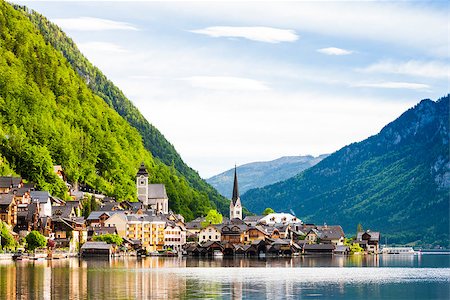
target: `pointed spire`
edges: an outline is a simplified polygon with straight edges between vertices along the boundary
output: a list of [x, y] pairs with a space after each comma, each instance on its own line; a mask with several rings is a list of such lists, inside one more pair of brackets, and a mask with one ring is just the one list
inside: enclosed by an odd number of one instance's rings
[[148, 176], [148, 173], [145, 166], [144, 162], [142, 162], [140, 166], [139, 171], [137, 173], [138, 177], [140, 175]]
[[236, 201], [240, 198], [239, 194], [238, 185], [237, 172], [237, 168], [235, 164], [234, 181], [232, 197], [233, 204], [236, 204]]

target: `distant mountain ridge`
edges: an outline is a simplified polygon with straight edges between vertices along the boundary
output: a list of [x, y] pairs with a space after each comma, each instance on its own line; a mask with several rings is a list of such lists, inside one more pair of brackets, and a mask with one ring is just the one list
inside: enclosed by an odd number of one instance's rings
[[362, 223], [364, 227], [379, 231], [387, 238], [389, 243], [410, 243], [420, 245], [440, 245], [449, 246], [449, 202], [450, 174], [449, 151], [449, 94], [435, 102], [428, 99], [422, 101], [385, 127], [377, 134], [363, 141], [351, 144], [332, 154], [313, 167], [288, 180], [262, 188], [250, 190], [242, 196], [242, 203], [252, 211], [259, 213], [266, 207], [271, 207], [278, 211], [288, 211], [292, 209], [303, 221], [319, 223], [341, 224], [348, 235], [354, 234], [357, 223]]
[[[308, 168], [312, 167], [323, 159], [329, 155], [326, 154], [315, 157], [310, 155], [304, 156], [286, 156], [271, 161], [255, 162], [242, 165], [237, 167], [240, 193], [243, 194], [249, 189], [261, 187], [285, 180], [298, 174]], [[206, 180], [210, 184], [221, 194], [227, 198], [231, 197], [233, 183], [234, 169], [230, 169], [220, 174], [214, 176]]]

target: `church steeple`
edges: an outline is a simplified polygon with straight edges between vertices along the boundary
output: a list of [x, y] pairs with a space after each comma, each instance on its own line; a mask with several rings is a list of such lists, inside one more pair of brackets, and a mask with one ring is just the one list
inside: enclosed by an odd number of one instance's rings
[[234, 177], [234, 181], [232, 197], [233, 204], [235, 205], [237, 200], [240, 198], [238, 187], [237, 170], [236, 166], [235, 164]]
[[137, 176], [142, 175], [144, 176], [148, 176], [148, 173], [145, 166], [144, 162], [142, 162], [139, 169], [137, 173]]
[[149, 175], [147, 171], [144, 163], [142, 162], [136, 176], [137, 196], [139, 201], [144, 204], [145, 207], [149, 206], [148, 205], [148, 194], [149, 196], [148, 183]]
[[235, 165], [234, 180], [232, 198], [230, 202], [230, 220], [233, 219], [237, 218], [242, 220], [242, 209], [239, 192], [238, 187], [237, 168]]

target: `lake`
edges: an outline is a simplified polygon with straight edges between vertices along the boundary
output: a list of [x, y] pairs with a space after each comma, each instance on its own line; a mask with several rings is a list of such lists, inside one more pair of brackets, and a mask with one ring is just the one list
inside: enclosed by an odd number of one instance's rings
[[0, 299], [190, 299], [194, 298], [213, 299], [383, 299], [450, 299], [450, 254], [423, 254], [421, 255], [401, 256], [397, 255], [338, 257], [309, 257], [258, 259], [237, 258], [229, 259], [166, 258], [150, 257], [142, 259], [126, 258], [107, 260], [92, 259], [88, 260], [70, 259], [47, 261], [0, 261]]

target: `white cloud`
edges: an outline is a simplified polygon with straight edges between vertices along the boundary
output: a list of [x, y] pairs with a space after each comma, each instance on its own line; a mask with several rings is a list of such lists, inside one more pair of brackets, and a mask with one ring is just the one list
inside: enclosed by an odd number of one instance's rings
[[207, 3], [203, 2], [186, 4], [181, 3], [172, 9], [182, 12], [192, 18], [207, 18], [211, 21], [245, 24], [261, 24], [274, 27], [287, 27], [298, 31], [325, 35], [331, 37], [347, 38], [368, 41], [382, 42], [399, 46], [409, 50], [414, 49], [419, 49], [427, 54], [448, 57], [449, 55], [448, 6], [441, 8], [429, 5], [425, 2], [375, 1], [360, 2], [354, 1], [343, 2], [329, 1], [307, 1], [265, 2], [257, 4], [250, 2], [225, 2]]
[[269, 90], [269, 87], [264, 83], [253, 79], [237, 77], [223, 76], [193, 76], [189, 77], [183, 78], [181, 79], [189, 82], [190, 85], [197, 88], [201, 88], [217, 90], [240, 91], [264, 91]]
[[139, 29], [133, 25], [129, 23], [110, 20], [106, 19], [87, 17], [80, 17], [76, 18], [58, 18], [50, 20], [55, 23], [61, 27], [65, 30], [93, 31], [118, 30], [133, 30], [135, 31]]
[[418, 90], [429, 89], [430, 87], [429, 85], [425, 84], [418, 83], [402, 82], [379, 82], [377, 83], [358, 83], [353, 85], [353, 86], [358, 87], [381, 88], [392, 89], [407, 89]]
[[407, 75], [424, 77], [437, 78], [449, 78], [450, 69], [450, 65], [443, 63], [434, 61], [428, 62], [419, 61], [415, 60], [409, 60], [411, 61], [404, 62], [382, 61], [371, 65], [365, 68], [359, 70], [363, 72], [374, 73], [385, 73]]
[[79, 49], [84, 53], [89, 53], [98, 52], [103, 53], [107, 52], [112, 53], [124, 53], [128, 51], [119, 45], [113, 43], [105, 42], [87, 42], [85, 43], [79, 43], [77, 44]]
[[292, 42], [296, 41], [299, 37], [294, 30], [286, 29], [281, 29], [269, 27], [244, 27], [222, 26], [214, 26], [202, 29], [194, 30], [190, 30], [190, 32], [195, 33], [202, 34], [217, 38], [219, 37], [238, 38], [244, 38], [249, 40], [269, 43]]
[[319, 52], [328, 55], [338, 55], [336, 56], [344, 55], [348, 55], [354, 52], [352, 51], [340, 48], [332, 47], [328, 47], [330, 48], [323, 48], [316, 50]]

